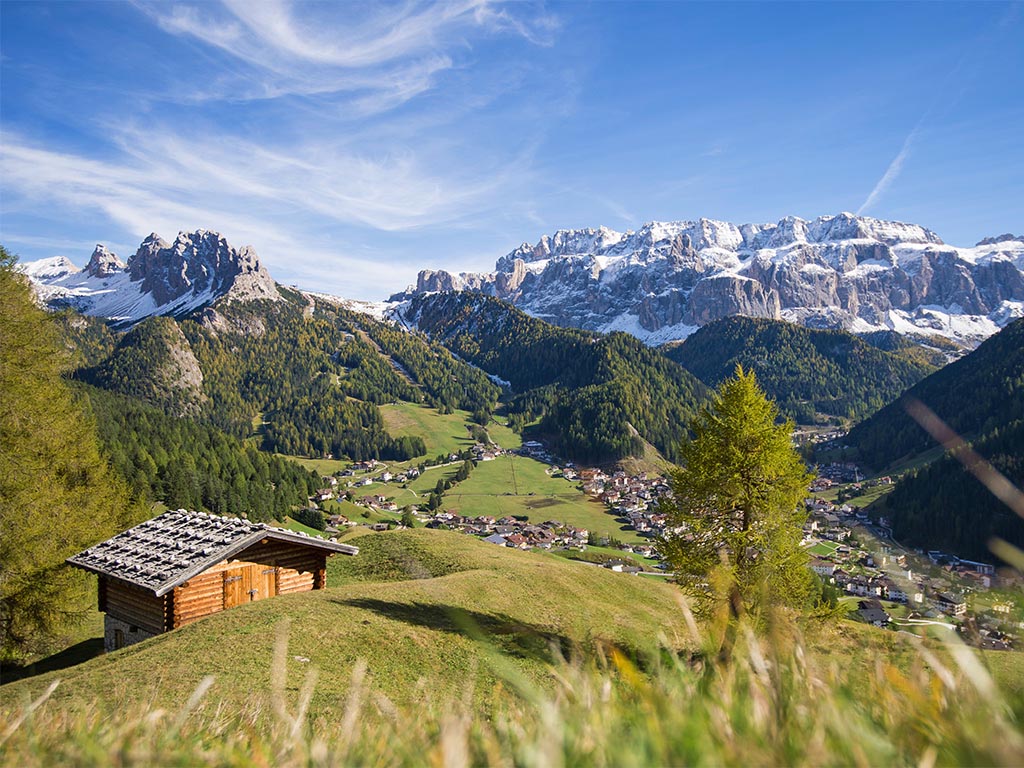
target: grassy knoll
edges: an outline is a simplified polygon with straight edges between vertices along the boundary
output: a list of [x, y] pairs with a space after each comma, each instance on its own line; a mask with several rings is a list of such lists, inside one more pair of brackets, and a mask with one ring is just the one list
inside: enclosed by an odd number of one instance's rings
[[599, 640], [630, 648], [651, 647], [660, 631], [678, 639], [686, 635], [672, 588], [548, 557], [496, 547], [459, 534], [421, 529], [354, 537], [362, 552], [354, 558], [338, 556], [330, 561], [328, 590], [251, 603], [73, 668], [0, 687], [0, 713], [60, 678], [50, 706], [72, 706], [97, 697], [113, 707], [180, 706], [206, 674], [216, 677], [212, 693], [227, 706], [244, 709], [269, 697], [275, 627], [290, 621], [287, 667], [289, 679], [299, 681], [311, 666], [320, 671], [311, 709], [327, 721], [342, 718], [356, 660], [366, 659], [375, 688], [398, 705], [461, 698], [468, 680], [482, 700], [491, 694], [502, 670], [541, 684], [546, 679], [552, 644], [570, 654], [574, 646], [589, 647]]
[[[962, 663], [932, 640], [923, 654], [908, 636], [848, 622], [773, 621], [758, 637], [743, 631], [729, 661], [688, 651], [714, 648], [713, 631], [703, 622], [687, 630], [671, 585], [562, 562], [554, 557], [510, 551], [440, 531], [352, 535], [362, 554], [332, 561], [330, 590], [252, 603], [80, 666], [0, 686], [0, 765], [381, 765], [913, 765], [1018, 765], [1024, 742], [1020, 726], [1022, 654], [969, 654]], [[636, 660], [608, 649], [563, 660], [551, 656], [552, 644], [593, 649], [598, 638], [627, 647], [658, 639], [664, 652]], [[28, 713], [28, 703], [59, 679], [47, 702]]]
[[478, 464], [469, 478], [448, 491], [444, 497], [444, 507], [469, 516], [489, 515], [499, 517], [508, 515], [525, 516], [532, 522], [555, 520], [627, 542], [644, 541], [635, 531], [626, 529], [607, 511], [603, 504], [591, 500], [573, 484], [561, 478], [553, 478], [546, 474], [547, 465], [534, 460], [514, 455], [505, 455], [495, 460]]

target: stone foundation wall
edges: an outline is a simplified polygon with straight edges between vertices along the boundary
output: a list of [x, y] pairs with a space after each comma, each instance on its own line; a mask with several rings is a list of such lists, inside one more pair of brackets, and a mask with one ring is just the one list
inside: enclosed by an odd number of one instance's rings
[[[104, 645], [106, 653], [116, 650], [120, 647], [126, 647], [156, 635], [122, 620], [105, 615], [104, 622]], [[118, 639], [123, 640], [119, 647]], [[117, 637], [120, 631], [120, 638]]]

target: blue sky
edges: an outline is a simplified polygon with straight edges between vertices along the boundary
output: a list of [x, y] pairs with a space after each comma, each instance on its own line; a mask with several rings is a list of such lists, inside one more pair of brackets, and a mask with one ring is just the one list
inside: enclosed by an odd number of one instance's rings
[[570, 3], [301, 3], [231, 0], [221, 3], [5, 2], [0, 5], [0, 241], [27, 260], [62, 254], [82, 265], [99, 241], [127, 259], [151, 230], [171, 240], [179, 230], [217, 229], [236, 245], [252, 244], [278, 281], [355, 298], [380, 299], [414, 281], [418, 269], [489, 270], [498, 256], [559, 228], [607, 226], [624, 231], [648, 221], [710, 217], [739, 223], [849, 211], [920, 223], [955, 245], [970, 245], [987, 235], [1024, 230], [1024, 6], [1011, 3]]

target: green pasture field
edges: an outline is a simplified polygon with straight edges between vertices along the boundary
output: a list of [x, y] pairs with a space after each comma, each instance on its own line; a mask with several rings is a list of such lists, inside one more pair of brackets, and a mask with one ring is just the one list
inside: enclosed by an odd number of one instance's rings
[[601, 536], [610, 536], [629, 543], [644, 541], [635, 531], [626, 528], [599, 502], [591, 500], [573, 484], [561, 478], [553, 478], [546, 474], [547, 465], [535, 460], [514, 455], [504, 455], [493, 461], [479, 463], [469, 478], [444, 494], [444, 508], [466, 516], [490, 515], [496, 518], [506, 516], [524, 516], [531, 522], [554, 520], [585, 529]]

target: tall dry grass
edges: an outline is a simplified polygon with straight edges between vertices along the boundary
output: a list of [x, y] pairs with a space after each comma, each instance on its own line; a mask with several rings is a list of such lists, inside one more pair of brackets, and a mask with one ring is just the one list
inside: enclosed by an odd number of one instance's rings
[[706, 651], [685, 657], [662, 651], [631, 659], [617, 649], [598, 649], [586, 658], [558, 659], [549, 667], [555, 686], [542, 690], [518, 675], [498, 653], [484, 655], [479, 663], [491, 665], [502, 681], [480, 699], [472, 669], [467, 671], [464, 696], [435, 702], [426, 690], [422, 706], [399, 708], [377, 691], [364, 663], [354, 666], [342, 717], [328, 722], [309, 709], [318, 674], [312, 669], [302, 681], [286, 681], [288, 624], [277, 627], [270, 697], [254, 697], [244, 709], [231, 711], [213, 699], [209, 677], [176, 712], [142, 706], [138, 711], [108, 712], [100, 704], [51, 702], [52, 687], [0, 720], [0, 764], [14, 766], [51, 765], [142, 765], [335, 766], [347, 765], [526, 766], [795, 765], [1024, 765], [1024, 736], [1014, 713], [1020, 702], [1007, 702], [975, 653], [952, 638], [941, 651], [918, 642], [911, 665], [900, 668], [879, 656], [866, 671], [810, 654], [796, 621], [775, 618], [758, 635], [743, 626], [729, 661], [719, 661], [714, 638], [702, 636], [696, 621], [688, 621], [695, 645]]

